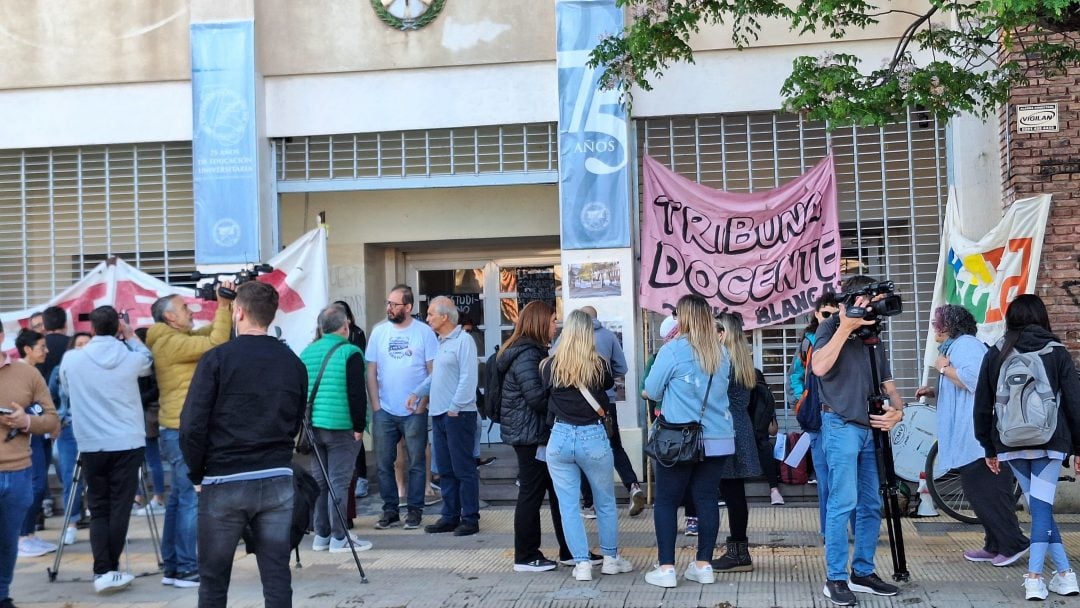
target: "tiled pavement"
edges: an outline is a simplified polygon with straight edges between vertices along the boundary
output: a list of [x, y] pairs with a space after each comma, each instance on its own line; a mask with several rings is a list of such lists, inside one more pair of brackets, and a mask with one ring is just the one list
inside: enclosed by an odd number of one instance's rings
[[[602, 576], [598, 570], [592, 583], [574, 582], [569, 567], [546, 573], [512, 573], [512, 507], [496, 507], [483, 510], [480, 535], [460, 538], [399, 529], [374, 531], [375, 516], [365, 514], [356, 520], [358, 535], [375, 543], [373, 549], [359, 554], [370, 583], [363, 585], [350, 555], [310, 552], [310, 535], [301, 549], [303, 569], [293, 571], [294, 605], [381, 608], [458, 607], [551, 607], [555, 608], [644, 607], [804, 607], [832, 605], [821, 594], [823, 573], [822, 550], [816, 533], [817, 509], [804, 506], [775, 507], [751, 505], [750, 532], [755, 571], [717, 576], [717, 584], [707, 586], [680, 580], [678, 588], [665, 590], [645, 584], [642, 573], [656, 560], [650, 511], [635, 519], [620, 513], [621, 552], [637, 567], [630, 575]], [[901, 585], [901, 594], [893, 598], [859, 595], [860, 606], [922, 608], [1015, 606], [1022, 604], [1022, 563], [1006, 569], [965, 562], [960, 551], [981, 545], [981, 528], [959, 524], [943, 516], [934, 519], [904, 520], [903, 529], [912, 581]], [[197, 591], [160, 586], [160, 574], [141, 575], [129, 589], [111, 596], [95, 596], [89, 579], [91, 568], [87, 531], [80, 531], [79, 543], [66, 548], [57, 581], [49, 582], [45, 569], [53, 564], [53, 556], [18, 560], [12, 594], [20, 608], [129, 607], [195, 607]], [[239, 607], [263, 605], [255, 560], [239, 551], [236, 558], [229, 605]], [[130, 570], [136, 574], [157, 571], [145, 520], [133, 520]], [[1060, 516], [1066, 543], [1076, 557], [1080, 546], [1080, 516]], [[888, 581], [892, 571], [884, 528], [877, 556], [878, 573]], [[677, 560], [681, 569], [693, 555], [693, 539], [680, 536]], [[1050, 596], [1054, 606], [1080, 605], [1080, 599]], [[52, 541], [60, 520], [53, 518], [44, 537]], [[554, 537], [548, 533], [546, 553], [552, 556]], [[590, 537], [595, 543], [595, 523], [589, 523]], [[428, 524], [438, 516], [433, 512], [424, 518]]]

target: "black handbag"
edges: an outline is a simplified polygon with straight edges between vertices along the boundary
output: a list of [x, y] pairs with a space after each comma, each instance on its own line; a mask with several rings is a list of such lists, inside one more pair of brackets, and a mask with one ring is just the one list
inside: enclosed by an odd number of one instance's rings
[[671, 423], [666, 421], [662, 414], [654, 421], [652, 430], [644, 449], [645, 454], [652, 458], [663, 467], [670, 468], [678, 464], [702, 462], [705, 457], [702, 422], [714, 376], [710, 376], [698, 421], [685, 423]]
[[600, 418], [604, 427], [606, 435], [609, 440], [613, 438], [618, 433], [612, 413], [603, 409], [589, 391], [579, 384], [577, 387], [582, 395], [594, 410]]
[[[347, 343], [343, 342], [335, 345], [328, 351], [322, 363], [307, 401], [307, 405], [305, 409], [305, 418], [310, 421], [310, 419], [315, 399], [323, 374], [332, 356], [336, 350]], [[313, 453], [314, 447], [311, 442], [305, 429], [302, 427], [295, 445], [295, 451], [302, 455], [309, 455]]]

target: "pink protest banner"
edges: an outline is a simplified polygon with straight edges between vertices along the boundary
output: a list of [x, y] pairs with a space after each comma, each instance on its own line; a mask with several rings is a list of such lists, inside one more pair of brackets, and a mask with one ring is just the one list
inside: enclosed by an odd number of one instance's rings
[[644, 198], [641, 261], [641, 306], [657, 312], [669, 313], [681, 296], [691, 292], [705, 297], [717, 310], [741, 314], [747, 330], [785, 321], [813, 309], [814, 301], [825, 291], [835, 289], [840, 277], [841, 244], [838, 230], [836, 186], [833, 159], [830, 155], [801, 177], [777, 189], [763, 193], [737, 194], [711, 189], [680, 176], [652, 158], [644, 157]]

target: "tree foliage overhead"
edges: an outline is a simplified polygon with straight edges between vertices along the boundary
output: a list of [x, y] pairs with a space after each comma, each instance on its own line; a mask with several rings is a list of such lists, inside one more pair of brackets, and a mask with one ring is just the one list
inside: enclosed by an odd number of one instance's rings
[[908, 107], [924, 108], [942, 119], [963, 111], [986, 117], [1008, 100], [1010, 88], [1025, 85], [1032, 77], [1057, 77], [1080, 62], [1080, 0], [987, 0], [955, 1], [929, 0], [920, 12], [893, 8], [890, 0], [873, 3], [861, 0], [615, 0], [619, 6], [628, 6], [633, 21], [618, 35], [603, 38], [592, 53], [592, 65], [603, 66], [602, 86], [619, 89], [629, 104], [634, 85], [646, 91], [673, 61], [694, 62], [689, 39], [703, 25], [727, 25], [732, 31], [732, 42], [741, 50], [758, 42], [764, 20], [774, 19], [788, 24], [795, 35], [821, 32], [836, 40], [843, 40], [849, 31], [871, 27], [888, 15], [910, 20], [890, 57], [883, 57], [880, 66], [865, 66], [858, 56], [840, 52], [797, 57], [781, 91], [786, 109], [834, 125], [883, 125], [901, 117]]

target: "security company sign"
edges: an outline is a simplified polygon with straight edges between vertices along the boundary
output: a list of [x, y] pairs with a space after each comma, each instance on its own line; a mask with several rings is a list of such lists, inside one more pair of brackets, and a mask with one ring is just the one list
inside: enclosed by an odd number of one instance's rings
[[1017, 133], [1036, 133], [1059, 132], [1058, 104], [1054, 103], [1046, 104], [1016, 105], [1017, 127]]

